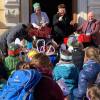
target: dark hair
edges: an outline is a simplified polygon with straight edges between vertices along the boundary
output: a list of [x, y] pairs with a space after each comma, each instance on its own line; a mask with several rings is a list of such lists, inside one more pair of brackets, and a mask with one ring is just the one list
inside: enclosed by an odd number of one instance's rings
[[60, 4], [59, 3], [58, 8], [66, 8], [65, 4]]

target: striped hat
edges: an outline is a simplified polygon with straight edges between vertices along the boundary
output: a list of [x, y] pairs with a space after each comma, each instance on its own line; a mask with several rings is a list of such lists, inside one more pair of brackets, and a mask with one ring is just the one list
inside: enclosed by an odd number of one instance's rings
[[63, 50], [65, 51], [61, 51], [60, 54], [60, 59], [64, 61], [72, 61], [72, 54], [67, 50]]
[[20, 50], [20, 46], [18, 44], [12, 43], [8, 45], [8, 55], [14, 56], [19, 54]]
[[75, 47], [79, 46], [79, 41], [78, 43], [77, 37], [76, 37], [73, 35], [69, 37], [67, 43], [68, 48], [70, 46]]

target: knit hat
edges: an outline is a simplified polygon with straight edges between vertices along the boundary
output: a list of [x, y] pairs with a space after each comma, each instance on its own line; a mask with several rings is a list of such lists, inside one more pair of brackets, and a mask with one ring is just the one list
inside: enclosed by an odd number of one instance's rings
[[67, 50], [63, 50], [65, 51], [61, 51], [60, 54], [60, 59], [66, 61], [72, 61], [72, 54]]
[[36, 50], [33, 50], [29, 51], [27, 55], [28, 55], [28, 58], [32, 58], [34, 55], [38, 53], [38, 51]]
[[19, 38], [16, 38], [15, 40], [15, 44], [21, 45], [21, 42]]
[[76, 36], [73, 35], [69, 37], [67, 43], [68, 48], [70, 46], [75, 47], [79, 46], [79, 43]]
[[40, 4], [36, 2], [36, 3], [33, 4], [33, 8], [35, 9], [40, 8]]
[[14, 56], [18, 54], [19, 54], [20, 50], [20, 48], [19, 50], [20, 46], [18, 44], [12, 43], [8, 45], [8, 55]]

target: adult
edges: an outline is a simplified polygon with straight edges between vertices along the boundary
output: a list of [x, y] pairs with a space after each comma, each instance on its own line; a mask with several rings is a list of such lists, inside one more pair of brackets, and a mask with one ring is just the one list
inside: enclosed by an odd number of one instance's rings
[[21, 41], [23, 38], [29, 41], [32, 41], [32, 39], [28, 33], [31, 31], [31, 27], [33, 26], [29, 25], [27, 26], [24, 24], [18, 24], [18, 25], [9, 30], [0, 36], [0, 48], [5, 56], [6, 54], [7, 56], [7, 49], [9, 44], [15, 41], [16, 38], [19, 38]]
[[85, 36], [90, 36], [91, 38], [92, 39], [88, 41], [84, 43], [83, 43], [85, 47], [88, 46], [92, 45], [96, 46], [100, 45], [100, 38], [99, 40], [100, 36], [100, 32], [99, 34], [100, 28], [100, 21], [96, 20], [95, 17], [94, 12], [90, 11], [88, 14], [88, 20], [84, 22], [83, 23], [80, 27], [78, 27], [77, 31], [81, 33], [83, 33], [87, 35]]
[[40, 4], [36, 2], [36, 3], [33, 4], [34, 11], [35, 12], [31, 14], [31, 24], [32, 24], [34, 28], [32, 33], [30, 34], [33, 35], [34, 35], [38, 37], [44, 37], [42, 38], [46, 37], [47, 39], [49, 32], [50, 34], [50, 28], [48, 27], [49, 21], [49, 19], [46, 13], [41, 11], [41, 9]]
[[70, 23], [70, 21], [67, 16], [66, 13], [66, 8], [65, 4], [59, 4], [58, 6], [58, 10], [57, 15], [56, 13], [53, 17], [53, 24], [54, 36], [54, 40], [58, 43], [62, 43], [64, 38], [64, 37], [69, 36], [70, 32], [69, 33], [70, 29], [69, 31]]

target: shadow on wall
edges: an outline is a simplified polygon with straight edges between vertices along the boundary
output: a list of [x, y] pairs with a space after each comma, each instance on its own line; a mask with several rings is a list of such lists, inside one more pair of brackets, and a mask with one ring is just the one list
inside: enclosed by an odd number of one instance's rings
[[0, 21], [0, 26], [1, 30], [2, 28], [6, 28], [6, 25]]

